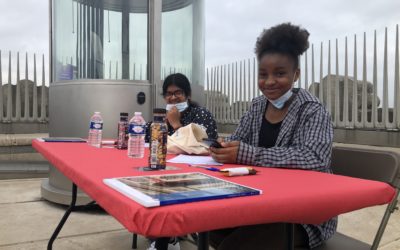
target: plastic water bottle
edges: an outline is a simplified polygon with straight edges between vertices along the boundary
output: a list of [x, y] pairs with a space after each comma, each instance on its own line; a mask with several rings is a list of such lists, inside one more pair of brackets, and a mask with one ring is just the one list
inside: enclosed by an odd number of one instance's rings
[[100, 112], [95, 112], [93, 116], [91, 117], [90, 122], [90, 126], [88, 140], [88, 144], [99, 148], [101, 147], [102, 137], [103, 120], [100, 114]]
[[133, 116], [129, 122], [129, 129], [128, 150], [128, 157], [135, 158], [143, 158], [144, 154], [145, 134], [145, 129], [146, 123], [143, 117], [141, 112], [135, 112], [135, 115]]

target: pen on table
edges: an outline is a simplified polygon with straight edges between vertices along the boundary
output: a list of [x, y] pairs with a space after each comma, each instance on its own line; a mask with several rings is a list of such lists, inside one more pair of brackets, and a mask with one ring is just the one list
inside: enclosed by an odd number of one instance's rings
[[214, 171], [219, 172], [220, 170], [220, 169], [213, 167], [211, 167], [207, 165], [191, 164], [189, 164], [189, 166], [194, 167], [202, 168], [210, 171]]

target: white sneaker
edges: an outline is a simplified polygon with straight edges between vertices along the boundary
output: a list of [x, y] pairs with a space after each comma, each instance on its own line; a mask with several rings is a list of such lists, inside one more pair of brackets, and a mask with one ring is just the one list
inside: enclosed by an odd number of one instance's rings
[[153, 241], [153, 243], [152, 241], [149, 247], [150, 248], [145, 249], [148, 250], [157, 250], [155, 247], [155, 241]]
[[180, 245], [178, 240], [176, 243], [169, 243], [168, 248], [168, 250], [180, 250]]
[[[174, 243], [169, 243], [168, 246], [168, 250], [180, 250], [180, 245], [178, 241]], [[150, 245], [148, 249], [147, 247], [147, 250], [158, 250], [155, 247], [155, 241], [153, 241]]]

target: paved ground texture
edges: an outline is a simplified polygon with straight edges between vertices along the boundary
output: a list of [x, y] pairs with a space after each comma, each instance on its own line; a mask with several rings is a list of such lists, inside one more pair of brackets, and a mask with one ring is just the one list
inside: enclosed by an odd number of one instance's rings
[[[0, 250], [27, 250], [46, 249], [48, 240], [65, 211], [66, 207], [48, 202], [42, 199], [40, 195], [40, 187], [41, 179], [21, 179], [17, 180], [0, 180]], [[72, 213], [54, 244], [53, 248], [57, 250], [85, 250], [110, 249], [114, 250], [131, 249], [132, 235], [126, 230], [112, 217], [101, 211], [81, 212]], [[378, 206], [360, 210], [340, 216], [339, 231], [352, 236], [364, 242], [371, 243], [375, 234], [386, 206]], [[379, 250], [400, 250], [400, 213], [397, 209], [391, 217], [380, 246]], [[144, 238], [139, 236], [138, 249], [147, 249], [149, 242]], [[188, 242], [181, 242], [181, 250], [195, 250], [195, 246]]]

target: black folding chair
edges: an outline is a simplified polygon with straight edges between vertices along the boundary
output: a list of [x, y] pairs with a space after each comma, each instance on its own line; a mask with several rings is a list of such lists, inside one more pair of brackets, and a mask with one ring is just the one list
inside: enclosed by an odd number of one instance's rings
[[335, 144], [332, 155], [332, 167], [335, 174], [385, 182], [396, 188], [396, 194], [395, 198], [387, 207], [385, 212], [382, 217], [381, 223], [376, 234], [372, 245], [363, 242], [338, 232], [330, 239], [320, 246], [314, 249], [319, 250], [365, 250], [369, 249], [376, 250], [378, 247], [383, 234], [391, 214], [397, 209], [397, 205], [400, 185], [400, 151], [391, 150], [387, 148], [370, 146], [355, 145]]

